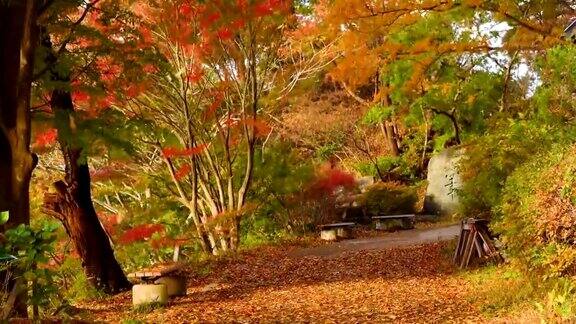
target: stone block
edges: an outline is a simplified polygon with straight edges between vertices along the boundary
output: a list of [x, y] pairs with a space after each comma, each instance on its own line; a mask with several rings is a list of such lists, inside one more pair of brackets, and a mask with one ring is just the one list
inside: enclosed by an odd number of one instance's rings
[[140, 306], [155, 303], [162, 304], [166, 304], [168, 300], [168, 295], [167, 286], [164, 284], [138, 284], [133, 286], [132, 291], [133, 306]]
[[336, 229], [332, 228], [328, 229], [322, 229], [320, 233], [321, 239], [324, 240], [329, 241], [333, 241], [337, 240], [337, 233]]

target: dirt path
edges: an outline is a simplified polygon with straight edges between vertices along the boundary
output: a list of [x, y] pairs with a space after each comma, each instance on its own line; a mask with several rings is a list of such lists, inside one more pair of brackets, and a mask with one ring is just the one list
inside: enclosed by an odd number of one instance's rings
[[270, 247], [247, 251], [236, 257], [224, 259], [211, 263], [209, 274], [202, 277], [192, 274], [198, 269], [189, 269], [189, 284], [187, 296], [174, 299], [168, 306], [148, 312], [136, 312], [131, 309], [129, 292], [105, 301], [83, 305], [86, 316], [95, 320], [117, 322], [129, 319], [138, 319], [146, 322], [165, 323], [217, 322], [266, 323], [342, 323], [379, 322], [410, 323], [483, 322], [474, 306], [467, 302], [467, 284], [454, 272], [442, 243], [437, 243], [399, 248], [390, 247], [434, 240], [450, 235], [454, 229], [413, 231], [418, 239], [406, 239], [406, 234], [390, 235], [384, 240], [370, 239], [350, 241], [346, 244], [331, 245], [331, 249], [304, 249], [296, 247]]
[[385, 233], [382, 237], [362, 238], [342, 241], [331, 244], [294, 251], [294, 256], [312, 256], [333, 257], [337, 256], [346, 251], [379, 250], [391, 248], [397, 248], [452, 240], [458, 236], [460, 228], [459, 224], [442, 227], [427, 229], [420, 229], [403, 231], [399, 231], [391, 233]]

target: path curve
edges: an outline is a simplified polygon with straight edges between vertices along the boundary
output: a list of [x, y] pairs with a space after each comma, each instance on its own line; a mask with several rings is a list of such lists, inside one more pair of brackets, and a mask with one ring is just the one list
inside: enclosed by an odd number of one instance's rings
[[351, 251], [376, 250], [411, 246], [452, 240], [459, 235], [460, 225], [456, 224], [453, 225], [428, 229], [419, 229], [400, 231], [385, 234], [379, 237], [353, 239], [336, 242], [331, 244], [307, 248], [295, 251], [290, 255], [295, 257], [310, 256], [315, 256], [332, 258], [338, 256], [344, 252]]

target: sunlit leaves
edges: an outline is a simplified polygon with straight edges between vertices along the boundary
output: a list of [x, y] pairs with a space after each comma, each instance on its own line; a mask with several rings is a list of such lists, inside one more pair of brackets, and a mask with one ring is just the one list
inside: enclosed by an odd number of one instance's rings
[[9, 219], [9, 211], [0, 211], [0, 225], [2, 225], [6, 223]]
[[46, 147], [55, 143], [58, 137], [58, 131], [55, 129], [48, 129], [48, 130], [41, 132], [36, 135], [34, 145], [35, 145], [39, 148], [46, 148]]

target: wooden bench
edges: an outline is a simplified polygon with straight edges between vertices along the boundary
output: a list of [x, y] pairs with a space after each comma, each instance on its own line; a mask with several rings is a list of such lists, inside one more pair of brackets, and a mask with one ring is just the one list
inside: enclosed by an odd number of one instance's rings
[[344, 222], [342, 223], [337, 223], [321, 225], [319, 226], [320, 230], [320, 236], [322, 240], [333, 241], [337, 240], [339, 238], [348, 238], [351, 236], [350, 229], [356, 224], [352, 222]]
[[134, 285], [132, 290], [133, 296], [133, 302], [134, 306], [153, 303], [165, 304], [170, 296], [182, 296], [186, 294], [186, 281], [185, 277], [178, 275], [178, 271], [184, 267], [184, 263], [170, 263], [160, 264], [128, 274], [128, 278], [134, 279], [142, 283]]
[[375, 223], [375, 227], [377, 230], [381, 230], [385, 229], [384, 223], [389, 220], [400, 220], [402, 223], [402, 228], [409, 229], [414, 228], [415, 214], [401, 214], [399, 215], [385, 215], [373, 216], [372, 219]]
[[167, 263], [155, 265], [151, 267], [147, 268], [128, 274], [128, 278], [132, 278], [146, 282], [150, 282], [158, 279], [172, 274], [183, 268], [184, 264], [177, 262], [173, 262], [171, 263]]

